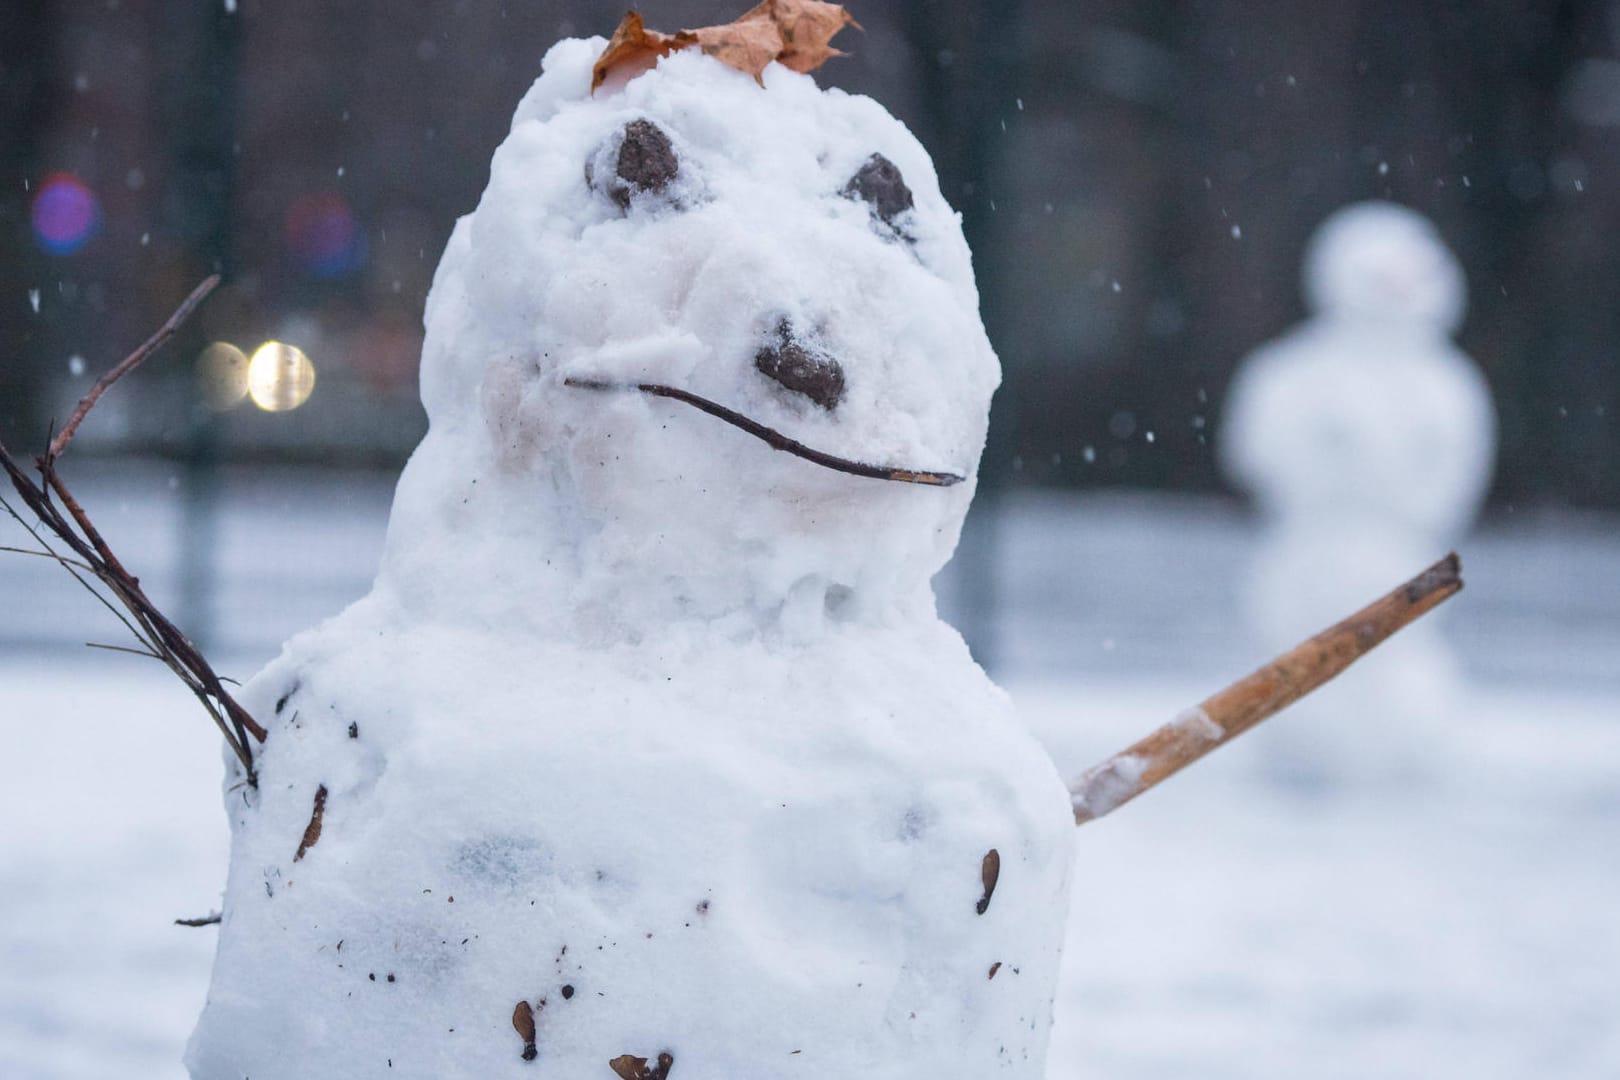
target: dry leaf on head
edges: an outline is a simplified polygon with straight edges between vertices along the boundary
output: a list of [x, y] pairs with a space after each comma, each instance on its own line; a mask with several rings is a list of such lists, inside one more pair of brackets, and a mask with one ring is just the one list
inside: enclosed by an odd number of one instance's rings
[[752, 75], [762, 83], [762, 72], [769, 63], [782, 55], [785, 46], [782, 31], [771, 15], [771, 4], [768, 0], [728, 24], [682, 31], [675, 37], [683, 44], [694, 43], [703, 52], [738, 70]]
[[845, 54], [829, 45], [831, 40], [846, 24], [862, 28], [842, 5], [811, 0], [773, 0], [774, 18], [781, 31], [784, 47], [778, 59], [784, 66], [801, 73], [815, 70], [831, 57]]
[[646, 29], [640, 14], [628, 12], [593, 69], [592, 93], [610, 78], [622, 83], [655, 66], [658, 60], [676, 49], [694, 47], [761, 82], [764, 68], [774, 60], [799, 73], [815, 70], [831, 57], [844, 54], [830, 46], [831, 39], [846, 25], [860, 26], [841, 5], [814, 0], [766, 0], [728, 24], [684, 30], [672, 35]]
[[612, 74], [625, 81], [655, 66], [658, 60], [679, 46], [675, 36], [647, 30], [641, 15], [632, 11], [627, 13], [612, 35], [607, 47], [594, 65], [591, 90], [593, 94]]

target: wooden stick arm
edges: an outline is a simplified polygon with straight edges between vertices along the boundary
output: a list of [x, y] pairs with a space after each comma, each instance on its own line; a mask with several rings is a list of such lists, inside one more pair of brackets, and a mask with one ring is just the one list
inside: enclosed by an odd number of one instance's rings
[[1410, 581], [1199, 704], [1121, 752], [1086, 771], [1070, 785], [1077, 825], [1103, 816], [1326, 683], [1380, 643], [1462, 589], [1459, 557], [1453, 552]]

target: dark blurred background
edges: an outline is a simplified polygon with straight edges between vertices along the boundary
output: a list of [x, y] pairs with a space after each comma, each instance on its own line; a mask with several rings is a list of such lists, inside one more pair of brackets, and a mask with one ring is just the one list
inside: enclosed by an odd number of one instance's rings
[[[1018, 484], [1218, 489], [1210, 444], [1226, 382], [1242, 355], [1301, 316], [1298, 258], [1312, 227], [1343, 202], [1391, 198], [1430, 214], [1467, 269], [1472, 303], [1460, 343], [1483, 367], [1499, 403], [1503, 442], [1493, 504], [1620, 505], [1620, 11], [1613, 2], [1361, 2], [1030, 0], [855, 0], [864, 32], [847, 31], [819, 80], [878, 97], [930, 148], [976, 252], [987, 323], [1007, 370], [984, 474], [989, 494]], [[218, 269], [227, 281], [171, 355], [107, 400], [82, 444], [191, 460], [321, 461], [396, 468], [423, 430], [414, 385], [424, 293], [454, 218], [474, 207], [513, 107], [557, 37], [610, 33], [623, 2], [298, 0], [6, 0], [0, 25], [0, 438], [30, 450], [95, 377], [146, 335], [204, 274]], [[196, 358], [213, 341], [216, 382], [268, 339], [296, 345], [319, 373], [314, 395], [296, 411], [209, 407], [194, 374]], [[651, 25], [669, 29], [729, 20], [745, 3], [667, 0], [643, 8]]]

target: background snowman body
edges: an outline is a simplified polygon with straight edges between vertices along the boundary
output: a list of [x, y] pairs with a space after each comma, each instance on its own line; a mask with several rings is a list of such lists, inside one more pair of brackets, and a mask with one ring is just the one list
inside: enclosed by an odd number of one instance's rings
[[[881, 107], [772, 66], [763, 85], [698, 53], [677, 53], [616, 91], [587, 95], [599, 41], [559, 43], [517, 113], [478, 210], [457, 225], [429, 297], [422, 389], [432, 428], [402, 477], [374, 592], [334, 620], [297, 638], [244, 690], [243, 703], [270, 728], [256, 789], [228, 783], [233, 852], [214, 981], [188, 1057], [197, 1078], [613, 1076], [608, 1062], [629, 1054], [683, 1077], [1041, 1077], [1065, 914], [1072, 825], [1065, 785], [934, 608], [929, 581], [955, 547], [999, 370], [980, 323], [968, 252], [924, 151]], [[852, 477], [779, 453], [683, 404], [624, 389], [645, 383], [680, 386], [839, 457], [967, 476], [948, 489]], [[513, 1020], [525, 1007], [534, 1024], [533, 1048]]]
[[[1365, 203], [1342, 209], [1321, 226], [1307, 254], [1305, 282], [1313, 318], [1244, 361], [1228, 397], [1220, 450], [1223, 465], [1236, 485], [1252, 494], [1265, 523], [1250, 586], [1250, 619], [1265, 650], [1280, 651], [1360, 605], [1460, 541], [1483, 501], [1494, 459], [1495, 421], [1489, 391], [1475, 365], [1450, 342], [1465, 304], [1461, 271], [1428, 222], [1415, 212], [1387, 203]], [[1288, 770], [1369, 772], [1422, 757], [1422, 725], [1447, 713], [1460, 689], [1455, 660], [1432, 622], [1424, 622], [1300, 708], [1320, 714], [1259, 736]], [[1393, 740], [1376, 740], [1369, 730], [1389, 723], [1409, 729]]]

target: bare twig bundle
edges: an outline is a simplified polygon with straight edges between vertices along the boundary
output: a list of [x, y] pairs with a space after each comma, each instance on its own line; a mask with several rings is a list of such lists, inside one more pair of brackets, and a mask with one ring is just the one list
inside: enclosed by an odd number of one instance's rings
[[[202, 282], [148, 340], [98, 380], [42, 455], [34, 460], [40, 482], [33, 481], [1, 442], [0, 463], [23, 503], [37, 517], [38, 525], [31, 524], [1, 497], [0, 505], [39, 540], [40, 550], [2, 549], [52, 558], [114, 614], [138, 641], [139, 648], [119, 649], [162, 661], [197, 697], [245, 769], [249, 783], [255, 783], [252, 742], [264, 743], [268, 733], [229, 694], [218, 675], [192, 642], [149, 600], [136, 578], [121, 563], [62, 480], [55, 467], [85, 418], [109, 387], [136, 368], [166, 342], [220, 282], [216, 275]], [[41, 532], [41, 526], [55, 536], [71, 554], [56, 549]], [[89, 581], [93, 577], [103, 585], [110, 598]]]
[[1459, 557], [1453, 552], [1409, 582], [1204, 701], [1136, 743], [1082, 774], [1070, 787], [1077, 825], [1101, 817], [1331, 680], [1374, 647], [1462, 589]]

